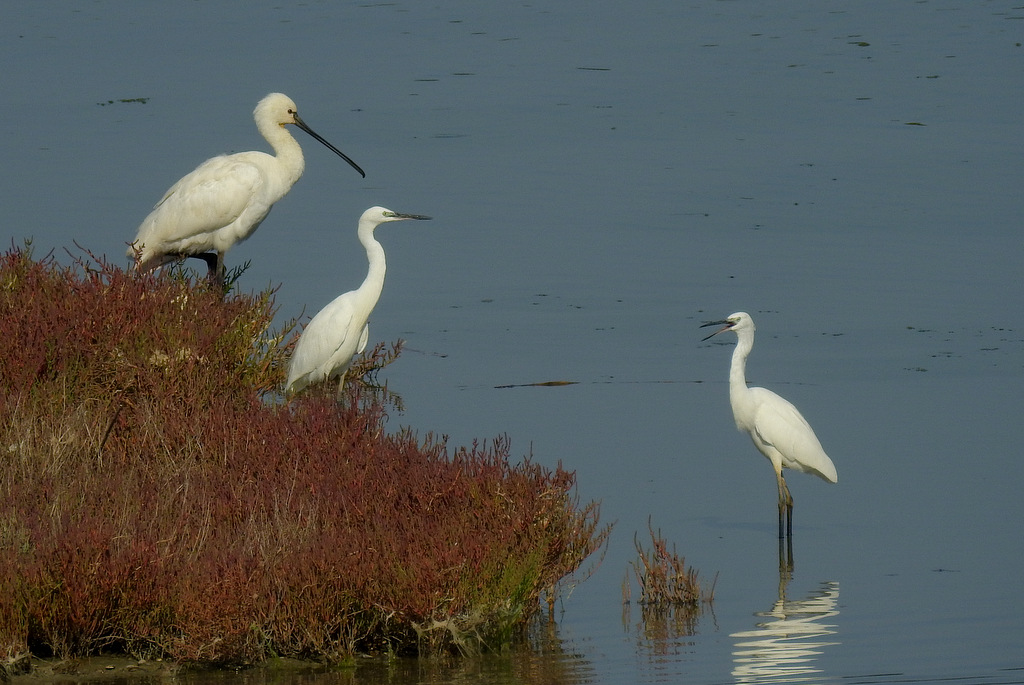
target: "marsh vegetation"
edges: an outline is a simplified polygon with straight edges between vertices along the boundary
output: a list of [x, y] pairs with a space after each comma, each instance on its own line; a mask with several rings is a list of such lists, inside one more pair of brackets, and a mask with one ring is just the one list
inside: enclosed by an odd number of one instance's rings
[[376, 371], [399, 355], [398, 346], [380, 345], [353, 367], [344, 402], [336, 401], [334, 388], [304, 393], [287, 404], [277, 395], [297, 326], [274, 329], [274, 293], [232, 294], [174, 273], [138, 276], [87, 255], [62, 266], [52, 255], [36, 260], [29, 249], [13, 248], [0, 257], [0, 631], [0, 669], [15, 673], [29, 655], [63, 657], [113, 653], [191, 663], [250, 664], [275, 656], [337, 661], [361, 653], [426, 654], [502, 649], [549, 603], [609, 535], [596, 502], [582, 503], [574, 489], [574, 472], [513, 458], [507, 437], [452, 448], [443, 437], [386, 429], [399, 398], [375, 384]]

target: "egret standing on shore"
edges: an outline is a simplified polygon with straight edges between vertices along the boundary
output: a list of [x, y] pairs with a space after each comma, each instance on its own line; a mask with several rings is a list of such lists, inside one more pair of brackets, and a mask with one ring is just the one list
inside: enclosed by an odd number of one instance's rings
[[266, 217], [274, 204], [286, 194], [303, 173], [304, 161], [301, 147], [284, 126], [294, 124], [343, 158], [365, 178], [363, 170], [343, 153], [315, 132], [299, 117], [295, 103], [286, 95], [272, 92], [259, 102], [253, 113], [258, 130], [271, 146], [277, 156], [258, 151], [217, 156], [206, 161], [171, 187], [140, 226], [126, 254], [137, 259], [137, 267], [141, 272], [189, 256], [205, 260], [212, 276], [219, 281], [223, 278], [223, 258], [229, 247], [248, 238]]
[[783, 468], [813, 474], [831, 483], [836, 483], [838, 478], [835, 466], [825, 452], [809, 424], [792, 404], [772, 391], [758, 387], [747, 387], [745, 376], [746, 361], [753, 347], [755, 327], [750, 315], [744, 312], [736, 312], [724, 320], [705, 323], [701, 326], [723, 325], [721, 329], [702, 339], [706, 340], [729, 329], [737, 334], [738, 341], [732, 357], [729, 383], [731, 404], [737, 429], [748, 433], [757, 449], [771, 462], [777, 478], [779, 501], [779, 538], [784, 536], [783, 519], [785, 515], [785, 537], [791, 537], [793, 501], [782, 472]]
[[376, 205], [365, 211], [359, 220], [358, 229], [359, 240], [366, 250], [369, 264], [368, 273], [362, 284], [357, 290], [346, 292], [335, 299], [314, 316], [304, 329], [295, 347], [290, 361], [285, 393], [291, 395], [311, 384], [337, 378], [339, 398], [342, 392], [345, 376], [354, 356], [365, 349], [368, 339], [368, 319], [377, 302], [382, 291], [386, 268], [385, 251], [374, 237], [374, 231], [381, 223], [404, 220], [428, 220], [428, 216], [397, 213]]

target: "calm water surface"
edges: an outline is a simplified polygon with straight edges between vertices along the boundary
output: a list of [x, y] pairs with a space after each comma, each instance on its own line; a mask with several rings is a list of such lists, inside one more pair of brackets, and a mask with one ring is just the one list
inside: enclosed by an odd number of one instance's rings
[[[1013, 2], [635, 2], [399, 2], [29, 3], [8, 7], [0, 29], [4, 77], [0, 222], [16, 244], [31, 235], [39, 252], [79, 245], [119, 261], [141, 218], [171, 183], [212, 154], [266, 147], [249, 118], [256, 100], [273, 89], [291, 94], [307, 122], [368, 170], [366, 181], [303, 136], [307, 173], [250, 240], [228, 254], [229, 265], [251, 260], [244, 288], [280, 284], [281, 320], [312, 313], [363, 278], [366, 260], [355, 238], [355, 219], [371, 204], [435, 216], [430, 225], [383, 227], [390, 273], [370, 330], [375, 340], [405, 339], [409, 349], [384, 375], [407, 405], [390, 423], [448, 435], [453, 446], [508, 433], [516, 453], [577, 470], [580, 497], [601, 500], [603, 519], [617, 522], [606, 556], [558, 605], [557, 621], [521, 652], [451, 664], [367, 661], [352, 672], [289, 677], [309, 683], [1024, 682], [1024, 469], [1021, 458], [1024, 361], [1020, 94], [1024, 88], [1024, 8]], [[792, 577], [779, 575], [773, 479], [768, 465], [731, 423], [726, 381], [732, 339], [700, 342], [699, 323], [743, 309], [753, 314], [759, 332], [747, 375], [801, 406], [840, 471], [836, 486], [796, 473], [789, 480], [796, 502]], [[637, 606], [622, 605], [622, 584], [649, 519], [709, 581], [717, 576], [715, 603], [696, 623], [645, 620]], [[522, 385], [553, 380], [575, 381], [559, 388]], [[246, 674], [213, 678], [235, 681], [275, 678]]]

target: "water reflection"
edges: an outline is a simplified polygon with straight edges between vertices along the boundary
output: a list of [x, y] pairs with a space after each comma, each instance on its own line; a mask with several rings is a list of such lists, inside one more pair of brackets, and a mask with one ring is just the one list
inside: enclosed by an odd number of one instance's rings
[[358, 658], [353, 667], [333, 668], [320, 667], [315, 664], [259, 667], [239, 672], [220, 671], [186, 672], [178, 677], [178, 682], [189, 685], [414, 685], [472, 683], [479, 685], [576, 685], [593, 682], [597, 679], [593, 664], [569, 642], [560, 637], [556, 622], [538, 620], [523, 642], [500, 654], [484, 654], [469, 658], [390, 658], [386, 657]]
[[737, 640], [733, 650], [734, 667], [732, 673], [737, 683], [758, 683], [822, 681], [821, 668], [816, 668], [815, 660], [825, 647], [840, 643], [822, 638], [836, 634], [836, 625], [823, 621], [838, 615], [839, 582], [824, 582], [804, 599], [790, 599], [787, 595], [788, 585], [792, 578], [793, 564], [792, 545], [780, 542], [778, 599], [769, 611], [755, 612], [754, 616], [760, 618], [753, 630], [736, 632], [729, 636]]
[[704, 613], [711, 606], [706, 604], [688, 605], [674, 604], [659, 606], [641, 604], [639, 621], [633, 626], [631, 602], [624, 602], [623, 607], [622, 622], [625, 632], [634, 632], [636, 641], [636, 653], [640, 660], [637, 682], [660, 681], [681, 673], [680, 663], [685, 661], [696, 650], [694, 637], [698, 632], [698, 625]]

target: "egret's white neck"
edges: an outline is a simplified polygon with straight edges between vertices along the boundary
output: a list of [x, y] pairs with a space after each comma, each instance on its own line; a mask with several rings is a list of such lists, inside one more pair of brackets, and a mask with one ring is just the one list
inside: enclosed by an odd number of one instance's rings
[[735, 394], [746, 390], [747, 386], [745, 376], [745, 367], [747, 359], [753, 347], [753, 332], [745, 329], [737, 332], [737, 344], [732, 357], [730, 371], [730, 393]]
[[367, 275], [359, 289], [360, 292], [374, 292], [377, 296], [381, 293], [385, 276], [386, 268], [385, 252], [382, 246], [374, 237], [375, 223], [361, 221], [358, 230], [359, 240], [366, 250], [369, 266]]

